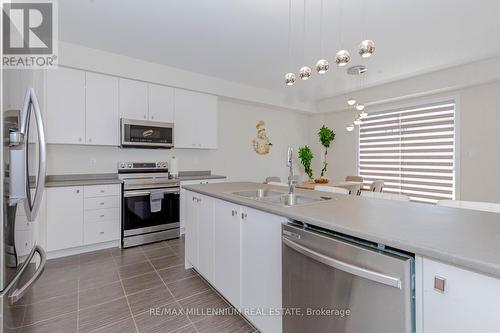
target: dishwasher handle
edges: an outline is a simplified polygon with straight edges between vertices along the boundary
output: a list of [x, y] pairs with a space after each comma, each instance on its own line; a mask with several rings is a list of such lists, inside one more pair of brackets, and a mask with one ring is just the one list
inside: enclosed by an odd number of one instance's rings
[[395, 288], [401, 289], [402, 287], [401, 279], [387, 275], [341, 261], [337, 259], [331, 258], [301, 245], [283, 236], [282, 240], [285, 245], [298, 252], [314, 260], [336, 269], [352, 274], [357, 276]]

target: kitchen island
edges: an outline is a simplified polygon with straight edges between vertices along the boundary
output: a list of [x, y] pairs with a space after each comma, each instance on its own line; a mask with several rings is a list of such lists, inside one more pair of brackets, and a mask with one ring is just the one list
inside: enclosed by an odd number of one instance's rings
[[[208, 276], [201, 272], [234, 306], [246, 308], [245, 294], [251, 295], [251, 291], [245, 292], [245, 272], [251, 269], [244, 264], [248, 251], [244, 248], [254, 246], [254, 250], [272, 257], [260, 260], [268, 261], [267, 265], [251, 258], [246, 259], [254, 265], [261, 265], [264, 271], [281, 264], [280, 257], [281, 227], [289, 219], [411, 253], [415, 256], [417, 313], [417, 332], [429, 332], [438, 331], [442, 328], [448, 331], [465, 332], [472, 321], [472, 332], [484, 326], [484, 331], [491, 331], [492, 319], [489, 315], [500, 308], [492, 294], [500, 293], [500, 218], [498, 214], [404, 202], [347, 196], [315, 191], [297, 190], [297, 194], [312, 197], [328, 197], [329, 200], [289, 207], [237, 196], [232, 192], [261, 189], [269, 189], [285, 192], [286, 188], [247, 182], [186, 186], [186, 190], [193, 194], [192, 201], [205, 206], [200, 208], [191, 207], [190, 211], [199, 213], [196, 219], [197, 229], [186, 227], [186, 247], [187, 265], [192, 264], [198, 269], [210, 261], [211, 245], [213, 250], [215, 264], [209, 264]], [[241, 260], [238, 270], [227, 267], [228, 271], [223, 274], [223, 283], [217, 286], [218, 254], [224, 257], [224, 262]], [[446, 291], [434, 291], [436, 278], [446, 278]], [[221, 218], [224, 206], [231, 217], [237, 216], [232, 223]], [[208, 245], [200, 241], [207, 233], [215, 239], [214, 244]], [[272, 284], [272, 274], [281, 275], [279, 270], [262, 279], [261, 284]], [[460, 320], [464, 311], [478, 318], [473, 321]], [[188, 248], [190, 241], [199, 241], [200, 247]], [[275, 294], [274, 303], [259, 304], [263, 306], [275, 306], [279, 297]], [[229, 286], [236, 279], [242, 279], [238, 286]], [[188, 256], [196, 257], [194, 265]], [[252, 237], [261, 237], [252, 244]], [[251, 305], [257, 305], [253, 295]], [[216, 250], [224, 244], [229, 247]], [[256, 275], [259, 267], [253, 267]], [[189, 234], [195, 229], [198, 234]], [[255, 319], [249, 318], [259, 327]], [[254, 291], [257, 285], [251, 285]], [[279, 288], [276, 280], [274, 286]], [[253, 232], [253, 236], [246, 236]]]

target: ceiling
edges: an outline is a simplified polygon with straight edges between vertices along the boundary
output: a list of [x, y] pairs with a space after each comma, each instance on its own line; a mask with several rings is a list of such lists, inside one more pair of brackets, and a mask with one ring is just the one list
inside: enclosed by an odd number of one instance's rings
[[[288, 0], [140, 0], [59, 0], [59, 35], [61, 40], [233, 81], [292, 95], [304, 100], [316, 101], [370, 85], [374, 85], [498, 55], [500, 55], [500, 44], [495, 39], [495, 33], [500, 31], [500, 21], [497, 17], [500, 7], [499, 0], [483, 0], [479, 2], [460, 0], [413, 0], [397, 1], [355, 0], [343, 1], [342, 20], [338, 20], [341, 0], [324, 0], [324, 57], [331, 62], [340, 46], [339, 26], [342, 26], [342, 36], [344, 47], [351, 50], [352, 64], [366, 63], [368, 72], [363, 80], [348, 76], [344, 70], [335, 66], [324, 76], [315, 75], [309, 80], [288, 88], [284, 84], [284, 74], [306, 64], [312, 67], [321, 56], [320, 29], [320, 0], [308, 0], [306, 4], [306, 35], [302, 34], [303, 1], [292, 0], [292, 66], [288, 60]], [[366, 29], [366, 36], [376, 42], [376, 55], [364, 61], [356, 54], [356, 46], [365, 36]], [[366, 20], [363, 20], [362, 8], [366, 8]]]

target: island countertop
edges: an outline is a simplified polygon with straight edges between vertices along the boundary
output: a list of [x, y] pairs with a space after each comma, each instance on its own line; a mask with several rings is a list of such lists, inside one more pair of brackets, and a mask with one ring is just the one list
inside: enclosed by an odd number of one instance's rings
[[336, 232], [364, 239], [433, 259], [463, 267], [472, 270], [500, 277], [500, 214], [462, 209], [444, 207], [426, 204], [350, 196], [324, 192], [296, 189], [297, 194], [308, 196], [327, 196], [333, 199], [314, 203], [290, 207], [277, 205], [245, 198], [230, 193], [231, 192], [264, 188], [271, 188], [285, 192], [287, 188], [249, 182], [226, 182], [223, 183], [185, 186], [185, 189], [202, 194], [288, 218]]

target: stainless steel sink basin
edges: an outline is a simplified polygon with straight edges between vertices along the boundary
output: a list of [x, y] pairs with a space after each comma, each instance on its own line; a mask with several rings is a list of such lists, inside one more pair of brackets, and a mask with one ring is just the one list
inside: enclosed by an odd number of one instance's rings
[[274, 204], [289, 206], [294, 206], [301, 205], [318, 202], [325, 201], [333, 198], [327, 197], [311, 197], [300, 195], [289, 196], [288, 194], [275, 197], [268, 197], [261, 200], [267, 202]]
[[267, 197], [274, 197], [279, 196], [285, 194], [285, 192], [276, 191], [274, 190], [262, 189], [259, 189], [255, 190], [250, 190], [233, 192], [232, 194], [252, 199], [260, 200]]
[[258, 189], [256, 190], [249, 190], [233, 192], [231, 194], [251, 199], [276, 205], [285, 206], [292, 206], [308, 204], [333, 199], [329, 197], [312, 197], [301, 195], [288, 195], [287, 193], [274, 190], [262, 189]]

